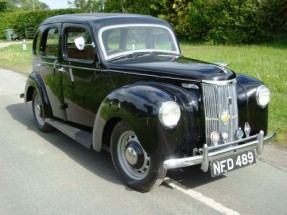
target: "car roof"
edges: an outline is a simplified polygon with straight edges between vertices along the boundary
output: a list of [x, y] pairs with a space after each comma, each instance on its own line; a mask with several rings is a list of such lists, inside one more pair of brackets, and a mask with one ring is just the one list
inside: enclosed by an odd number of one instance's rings
[[109, 13], [86, 13], [84, 14], [69, 14], [54, 16], [46, 19], [42, 24], [63, 23], [67, 22], [70, 23], [94, 23], [102, 26], [103, 25], [117, 24], [138, 23], [146, 23], [161, 24], [166, 26], [170, 26], [167, 22], [159, 18], [154, 17], [146, 15], [131, 14]]

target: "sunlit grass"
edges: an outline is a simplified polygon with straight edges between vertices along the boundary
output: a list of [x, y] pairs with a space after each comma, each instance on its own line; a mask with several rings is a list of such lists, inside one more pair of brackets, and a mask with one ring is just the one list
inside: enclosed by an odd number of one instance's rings
[[32, 62], [31, 64], [32, 58], [31, 52], [32, 50], [32, 45], [31, 43], [27, 43], [26, 47], [27, 47], [26, 51], [23, 51], [22, 46], [22, 44], [12, 45], [4, 48], [0, 48], [0, 67], [9, 69], [22, 73], [30, 73], [32, 70]]

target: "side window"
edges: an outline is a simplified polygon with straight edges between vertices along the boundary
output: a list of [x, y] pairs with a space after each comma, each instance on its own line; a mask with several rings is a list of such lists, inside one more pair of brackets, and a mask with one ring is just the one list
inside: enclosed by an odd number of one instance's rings
[[46, 37], [45, 45], [44, 46], [44, 50], [42, 50], [45, 56], [54, 57], [58, 57], [59, 45], [59, 36], [58, 29], [56, 28], [52, 28], [48, 30]]
[[79, 27], [67, 27], [65, 30], [65, 46], [66, 48], [65, 53], [68, 59], [82, 60], [91, 61], [95, 60], [95, 56], [96, 56], [94, 48], [94, 44], [92, 40], [92, 38], [90, 34], [86, 29]]

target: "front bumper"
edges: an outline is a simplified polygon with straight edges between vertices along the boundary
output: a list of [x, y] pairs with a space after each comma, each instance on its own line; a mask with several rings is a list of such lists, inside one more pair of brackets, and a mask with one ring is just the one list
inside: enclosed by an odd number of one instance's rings
[[195, 156], [182, 158], [165, 160], [164, 163], [164, 167], [167, 169], [177, 168], [190, 166], [194, 165], [201, 164], [201, 169], [205, 172], [207, 172], [209, 167], [209, 162], [215, 160], [223, 158], [246, 151], [256, 149], [257, 154], [260, 155], [263, 153], [263, 148], [265, 143], [269, 142], [275, 135], [275, 133], [273, 133], [264, 137], [264, 132], [260, 130], [259, 134], [255, 135], [242, 139], [230, 142], [225, 144], [209, 147], [205, 143], [203, 148], [199, 150], [200, 154]]

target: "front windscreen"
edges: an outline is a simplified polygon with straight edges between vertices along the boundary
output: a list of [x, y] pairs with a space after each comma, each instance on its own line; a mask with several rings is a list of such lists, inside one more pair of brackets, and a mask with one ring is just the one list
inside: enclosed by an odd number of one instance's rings
[[173, 33], [170, 29], [164, 26], [156, 25], [134, 24], [132, 25], [118, 25], [110, 26], [102, 28], [99, 32], [99, 40], [106, 60], [114, 58], [127, 54], [137, 52], [158, 52], [168, 54], [179, 54], [179, 51], [177, 43]]

